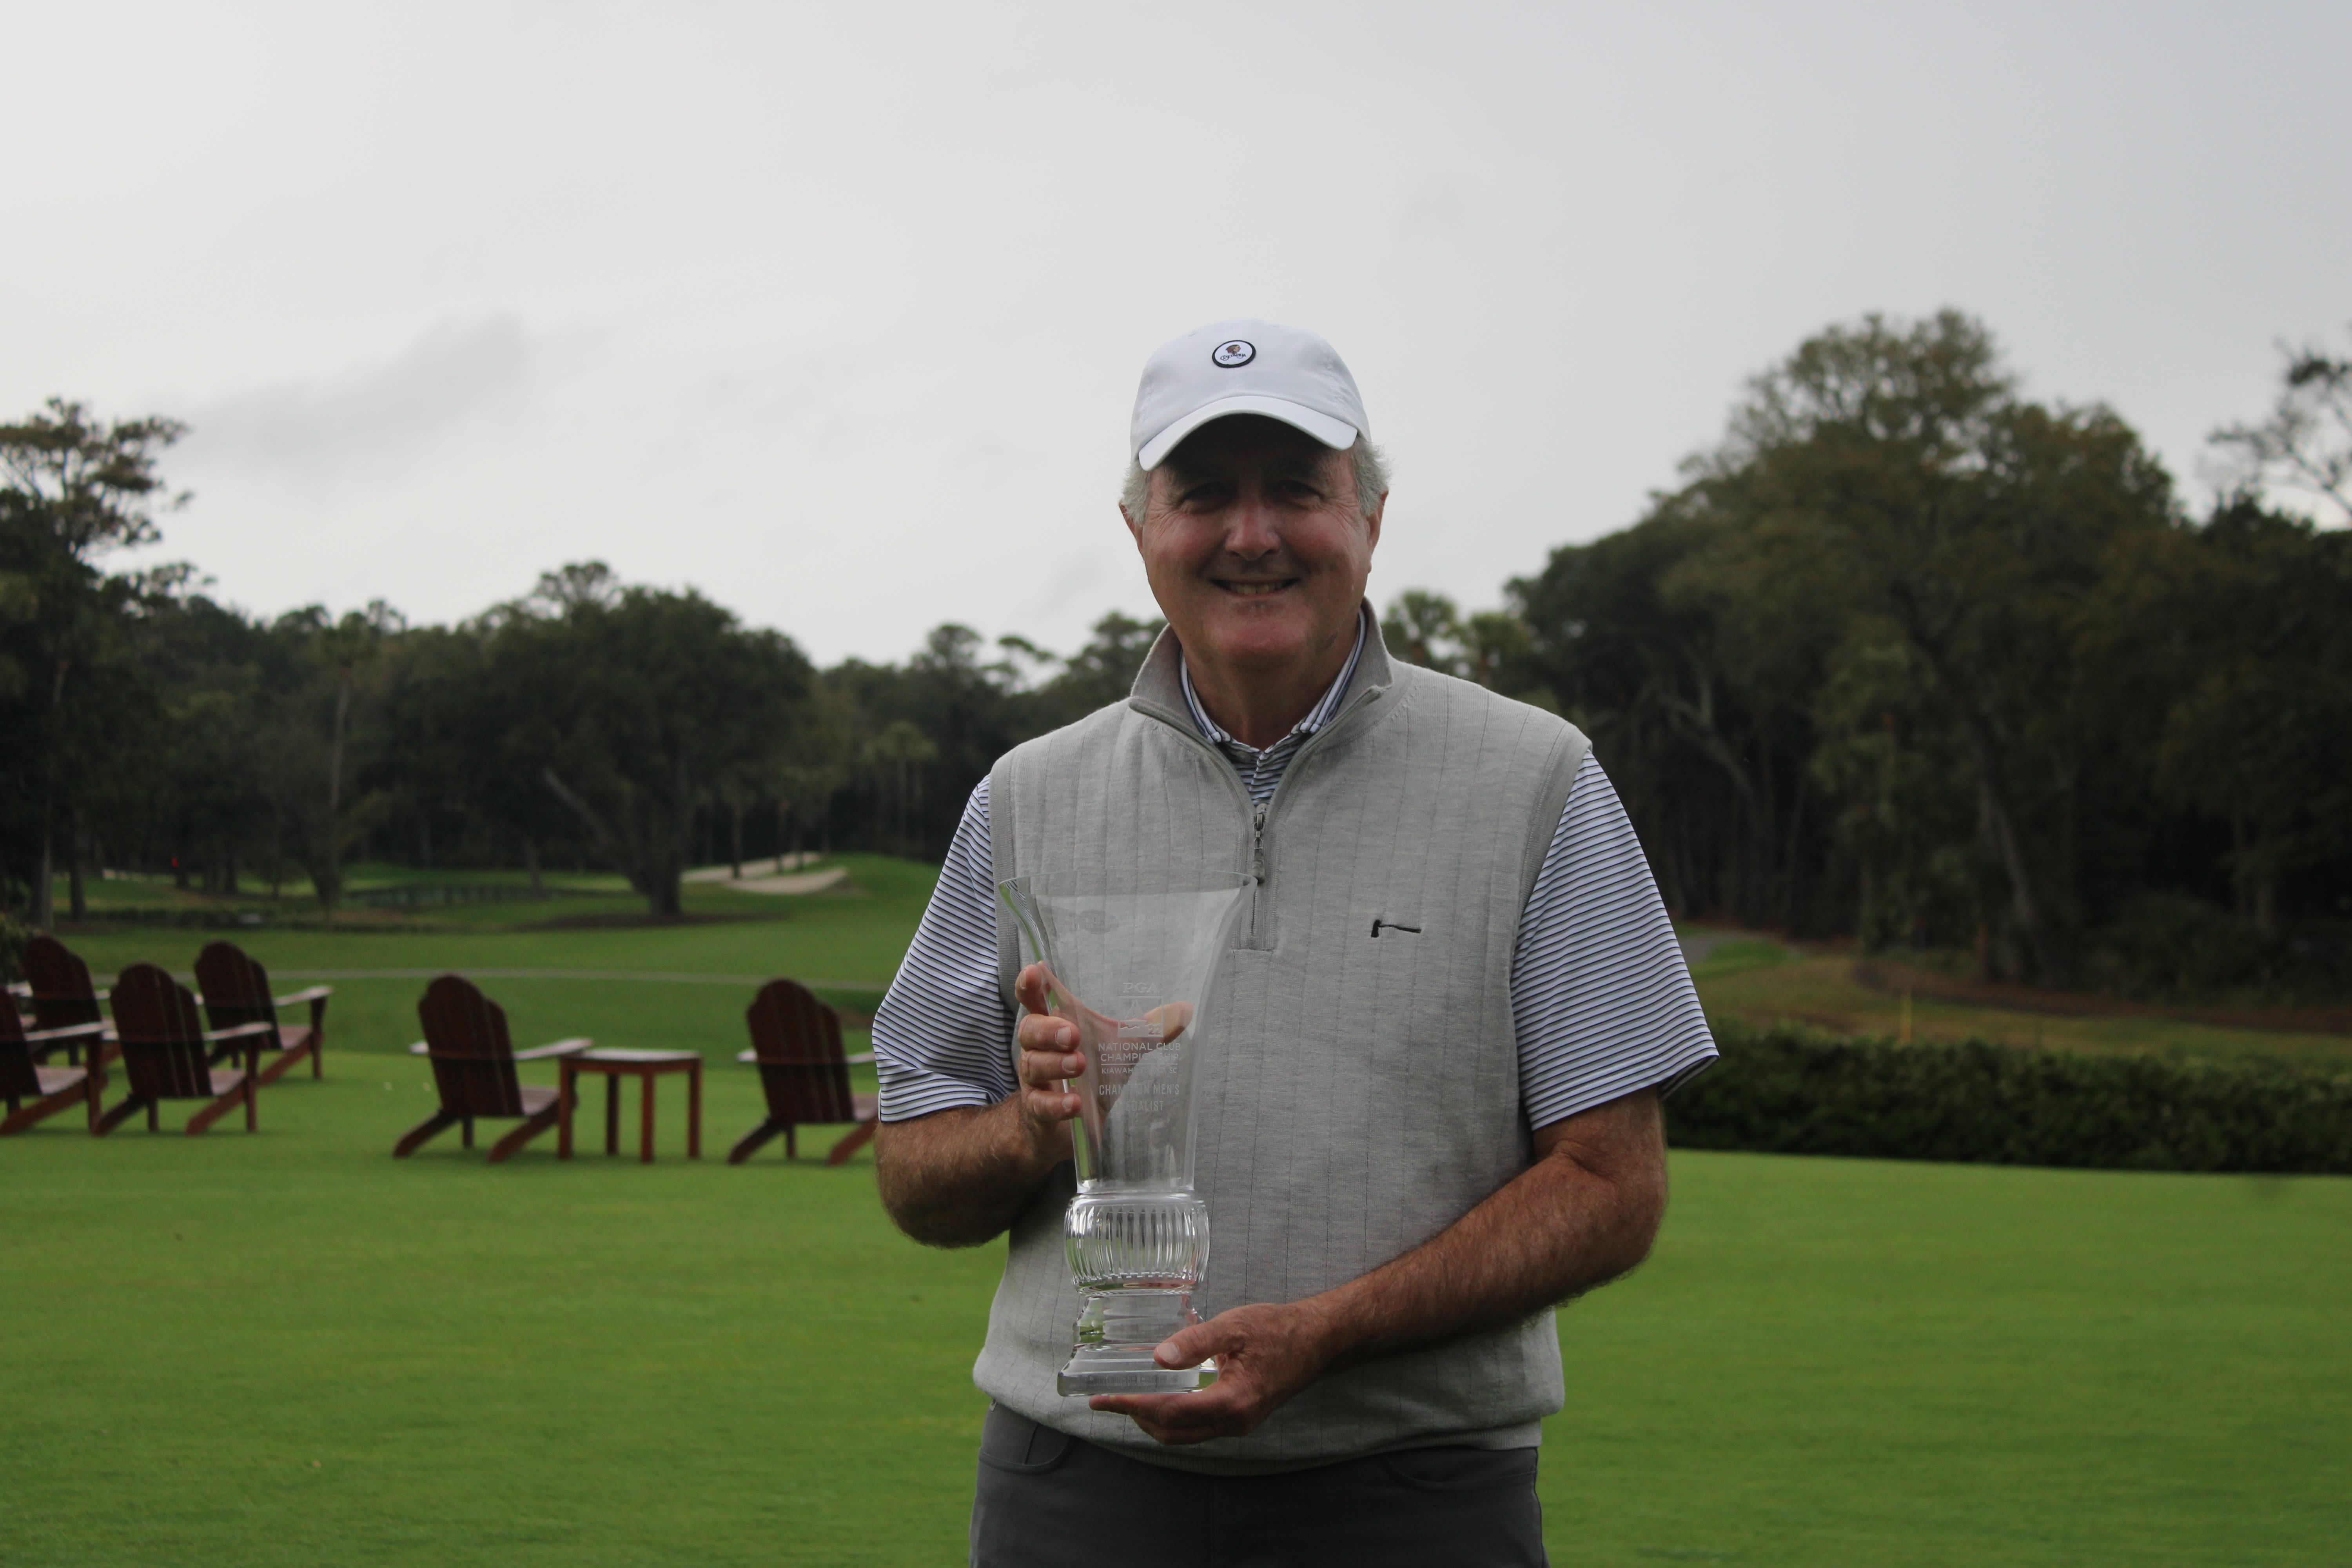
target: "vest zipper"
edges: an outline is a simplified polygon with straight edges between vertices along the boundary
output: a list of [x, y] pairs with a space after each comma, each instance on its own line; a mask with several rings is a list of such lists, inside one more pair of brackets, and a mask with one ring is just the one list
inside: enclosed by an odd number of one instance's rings
[[1354, 712], [1378, 698], [1386, 688], [1361, 691], [1321, 729], [1308, 738], [1293, 757], [1271, 797], [1265, 804], [1253, 803], [1228, 757], [1198, 731], [1187, 715], [1181, 716], [1150, 702], [1135, 702], [1136, 710], [1166, 724], [1216, 759], [1219, 773], [1229, 781], [1249, 812], [1252, 832], [1251, 873], [1255, 886], [1244, 947], [1258, 948], [1263, 931], [1268, 875], [1263, 840], [1272, 805], [1279, 802], [1306, 759]]

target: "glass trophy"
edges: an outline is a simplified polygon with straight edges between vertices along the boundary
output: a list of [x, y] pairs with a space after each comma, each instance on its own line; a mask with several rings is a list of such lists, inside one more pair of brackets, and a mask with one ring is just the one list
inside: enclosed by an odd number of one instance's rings
[[1066, 1086], [1081, 1099], [1080, 1114], [1071, 1125], [1078, 1190], [1066, 1217], [1066, 1253], [1082, 1301], [1071, 1359], [1056, 1378], [1061, 1394], [1190, 1392], [1214, 1382], [1214, 1363], [1181, 1370], [1160, 1368], [1151, 1353], [1163, 1340], [1199, 1320], [1191, 1301], [1207, 1265], [1209, 1237], [1206, 1205], [1192, 1190], [1194, 1143], [1193, 1084], [1213, 983], [1254, 884], [1247, 876], [1148, 869], [1084, 877], [1029, 877], [999, 885], [1020, 927], [1025, 961], [1044, 964], [1049, 1011], [1076, 1026], [1085, 1070]]

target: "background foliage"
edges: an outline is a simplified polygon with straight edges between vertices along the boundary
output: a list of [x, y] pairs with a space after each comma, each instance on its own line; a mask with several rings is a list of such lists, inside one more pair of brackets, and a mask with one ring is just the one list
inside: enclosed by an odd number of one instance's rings
[[1717, 1016], [1710, 1020], [1722, 1059], [1669, 1101], [1670, 1139], [1677, 1147], [1873, 1158], [2087, 1168], [2328, 1174], [2352, 1173], [2352, 1079], [2258, 1060], [2230, 1064], [2189, 1062], [2151, 1055], [2092, 1056], [1986, 1043], [1936, 1044], [1832, 1038], [1790, 1026], [1754, 1026]]

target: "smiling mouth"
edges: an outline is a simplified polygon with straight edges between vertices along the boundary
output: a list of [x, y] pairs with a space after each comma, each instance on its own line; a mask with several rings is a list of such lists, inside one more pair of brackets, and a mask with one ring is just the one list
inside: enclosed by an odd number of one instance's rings
[[1216, 584], [1226, 593], [1242, 597], [1260, 597], [1269, 595], [1296, 585], [1298, 580], [1294, 577], [1271, 581], [1244, 581], [1223, 580]]

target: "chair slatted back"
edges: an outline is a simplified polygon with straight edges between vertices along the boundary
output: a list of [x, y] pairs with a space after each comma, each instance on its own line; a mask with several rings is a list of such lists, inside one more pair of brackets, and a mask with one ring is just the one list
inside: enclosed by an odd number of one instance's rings
[[504, 1009], [459, 975], [446, 974], [434, 979], [417, 1005], [444, 1112], [458, 1116], [511, 1117], [524, 1114]]
[[104, 1022], [103, 1015], [87, 963], [55, 938], [43, 934], [28, 940], [21, 962], [31, 993], [37, 1028], [47, 1029]]
[[10, 1099], [37, 1098], [43, 1094], [32, 1049], [26, 1039], [23, 1024], [11, 997], [0, 1008], [0, 1096]]
[[793, 980], [777, 979], [761, 987], [746, 1015], [771, 1117], [790, 1124], [818, 1124], [856, 1121], [838, 1014]]
[[194, 994], [157, 965], [142, 963], [124, 968], [112, 989], [114, 1024], [131, 1094], [149, 1099], [211, 1098], [218, 1092], [213, 1086], [202, 1019]]
[[278, 1019], [265, 967], [230, 942], [215, 941], [205, 945], [195, 961], [194, 971], [210, 1028], [219, 1030], [256, 1022], [271, 1025], [270, 1048], [284, 1047], [277, 1033]]

